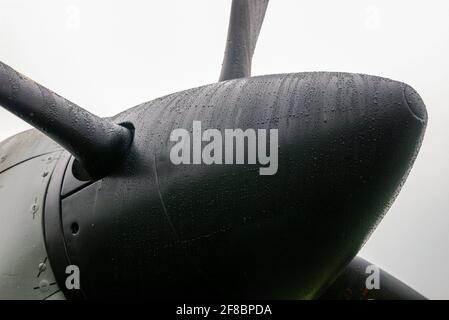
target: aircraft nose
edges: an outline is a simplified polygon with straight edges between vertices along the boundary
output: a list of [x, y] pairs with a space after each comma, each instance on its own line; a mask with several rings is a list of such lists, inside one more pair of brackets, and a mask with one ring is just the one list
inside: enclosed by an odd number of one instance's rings
[[[423, 102], [415, 90], [403, 83], [373, 76], [339, 73], [299, 73], [238, 79], [193, 89], [161, 98], [120, 115], [114, 120], [118, 123], [132, 122], [136, 129], [134, 145], [122, 171], [90, 185], [63, 200], [61, 213], [68, 254], [92, 281], [84, 280], [83, 289], [89, 297], [120, 295], [131, 292], [158, 297], [171, 297], [296, 298], [313, 298], [326, 288], [354, 257], [389, 208], [405, 179], [419, 150], [427, 121], [427, 113]], [[170, 157], [173, 144], [167, 143], [173, 130], [183, 129], [189, 139], [202, 130], [214, 130], [218, 144], [219, 163], [204, 163], [204, 153], [198, 152], [198, 163], [174, 164]], [[257, 142], [257, 149], [240, 139], [245, 163], [226, 163], [226, 153], [235, 149], [226, 148], [226, 130], [253, 131], [253, 137], [268, 137], [268, 131], [277, 130], [278, 145], [271, 154], [272, 136]], [[265, 156], [278, 163], [270, 176], [261, 174], [259, 169], [268, 164], [259, 160], [259, 148], [264, 145]], [[98, 283], [108, 283], [115, 278], [115, 287], [130, 289], [114, 293]], [[77, 222], [81, 231], [73, 236], [71, 229], [72, 222]], [[96, 253], [96, 264], [90, 264], [91, 251]], [[207, 145], [199, 144], [196, 151], [207, 150]], [[198, 120], [202, 123], [201, 130], [194, 129]], [[249, 162], [250, 155], [254, 159], [257, 151], [257, 161]], [[236, 153], [238, 139], [233, 139]]]
[[[257, 77], [229, 82], [207, 101], [216, 108], [208, 108], [214, 116], [203, 113], [202, 118], [209, 119], [210, 127], [253, 129], [258, 128], [278, 130], [278, 169], [274, 175], [259, 175], [259, 169], [252, 166], [218, 166], [176, 167], [171, 174], [176, 176], [177, 186], [168, 188], [164, 178], [160, 174], [159, 179], [166, 205], [171, 208], [173, 225], [187, 239], [196, 239], [189, 243], [188, 253], [194, 262], [223, 291], [234, 297], [283, 298], [307, 298], [316, 296], [353, 258], [387, 211], [407, 176], [421, 143], [427, 119], [424, 103], [414, 89], [403, 83], [374, 76], [337, 73], [308, 73]], [[193, 108], [185, 118], [183, 126], [189, 129], [190, 123], [199, 116]], [[192, 104], [202, 105], [204, 97], [199, 93]], [[186, 223], [186, 212], [192, 212], [192, 223]], [[217, 121], [216, 113], [224, 109], [222, 118]]]
[[413, 115], [417, 117], [418, 120], [427, 122], [427, 113], [425, 105], [422, 99], [415, 89], [408, 85], [404, 85], [404, 96], [408, 107], [409, 107], [410, 111]]
[[[235, 227], [227, 235], [217, 260], [212, 259], [213, 254], [208, 254], [208, 260], [202, 263], [204, 270], [226, 270], [226, 277], [222, 271], [216, 278], [221, 280], [222, 287], [229, 283], [235, 288], [237, 279], [256, 288], [248, 296], [266, 297], [263, 292], [269, 292], [271, 297], [313, 297], [333, 279], [355, 255], [380, 221], [394, 200], [410, 170], [421, 144], [427, 121], [427, 113], [423, 101], [414, 89], [403, 83], [373, 76], [319, 73], [286, 77], [261, 77], [247, 83], [246, 92], [263, 92], [255, 98], [243, 100], [240, 116], [242, 122], [266, 123], [267, 112], [270, 116], [270, 126], [279, 130], [279, 170], [274, 176], [248, 177], [243, 170], [234, 176], [238, 184], [229, 180], [224, 188], [236, 202], [243, 190], [245, 200], [238, 202], [238, 207], [222, 214], [215, 221], [229, 217], [253, 219], [256, 223]], [[213, 261], [226, 269], [211, 267]], [[215, 207], [225, 208], [224, 203]], [[261, 110], [261, 105], [269, 107]]]
[[[283, 246], [284, 253], [290, 252], [289, 261], [285, 260], [279, 271], [288, 269], [291, 275], [303, 283], [314, 277], [324, 289], [335, 274], [356, 254], [386, 213], [405, 181], [420, 148], [427, 123], [427, 113], [425, 105], [419, 94], [408, 84], [376, 77], [364, 76], [358, 79], [355, 75], [356, 80], [341, 86], [329, 84], [315, 95], [305, 94], [312, 103], [306, 109], [295, 130], [279, 145], [288, 146], [288, 156], [296, 154], [296, 164], [281, 161], [279, 171], [288, 187], [284, 187], [285, 199], [298, 210], [291, 210], [304, 218], [283, 220], [284, 236], [294, 238], [294, 225], [302, 225], [301, 235], [296, 238], [295, 245]], [[313, 290], [320, 286], [315, 284], [310, 287], [310, 296], [314, 296]], [[296, 143], [291, 141], [293, 135], [297, 137]], [[294, 258], [295, 249], [298, 253], [298, 258]], [[323, 276], [332, 269], [329, 277]], [[294, 272], [302, 268], [301, 274]], [[307, 256], [307, 263], [302, 259]]]

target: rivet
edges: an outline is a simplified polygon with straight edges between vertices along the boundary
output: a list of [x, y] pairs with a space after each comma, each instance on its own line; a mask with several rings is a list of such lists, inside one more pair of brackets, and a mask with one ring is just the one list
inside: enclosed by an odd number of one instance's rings
[[40, 281], [39, 285], [40, 291], [45, 292], [49, 290], [49, 282], [47, 280], [44, 280]]
[[39, 268], [39, 272], [44, 272], [47, 268], [46, 264], [44, 263], [40, 263], [38, 267]]
[[34, 203], [31, 207], [30, 209], [32, 213], [34, 213], [38, 210], [39, 206], [37, 203]]

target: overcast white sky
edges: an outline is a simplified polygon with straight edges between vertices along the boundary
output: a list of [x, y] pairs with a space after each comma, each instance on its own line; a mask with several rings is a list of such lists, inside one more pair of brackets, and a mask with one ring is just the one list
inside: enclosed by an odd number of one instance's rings
[[[449, 0], [413, 1], [409, 0], [381, 1], [352, 0], [326, 1], [271, 0], [253, 59], [253, 75], [307, 71], [343, 71], [379, 75], [408, 83], [418, 91], [427, 105], [429, 123], [421, 152], [403, 189], [390, 211], [361, 252], [362, 256], [374, 262], [430, 298], [449, 298], [449, 32]], [[101, 116], [110, 116], [130, 107], [166, 94], [217, 81], [222, 61], [231, 0], [154, 1], [67, 0], [0, 0], [0, 60], [72, 101]], [[0, 140], [28, 128], [27, 124], [0, 108]]]

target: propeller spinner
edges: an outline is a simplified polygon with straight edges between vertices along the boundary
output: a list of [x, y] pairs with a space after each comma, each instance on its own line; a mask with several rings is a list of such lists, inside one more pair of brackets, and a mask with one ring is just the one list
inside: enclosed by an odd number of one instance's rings
[[[21, 75], [4, 64], [0, 64], [0, 104], [34, 126], [63, 147], [55, 151], [53, 142], [41, 135], [25, 142], [23, 133], [0, 144], [0, 155], [19, 159], [0, 171], [0, 182], [9, 183], [23, 162], [57, 151], [57, 158], [41, 191], [43, 204], [37, 210], [45, 229], [34, 239], [45, 243], [45, 251], [57, 284], [67, 298], [136, 297], [164, 298], [195, 297], [260, 298], [318, 298], [352, 260], [388, 209], [404, 182], [420, 147], [427, 122], [426, 108], [416, 91], [404, 83], [368, 75], [324, 72], [250, 76], [251, 60], [268, 1], [233, 0], [228, 37], [220, 82], [172, 94], [135, 107], [109, 119], [99, 118]], [[194, 122], [200, 122], [204, 131], [224, 133], [228, 129], [277, 131], [277, 172], [271, 175], [260, 175], [259, 166], [248, 161], [240, 163], [173, 163], [169, 155], [176, 142], [170, 139], [174, 130], [182, 129], [194, 136]], [[77, 265], [81, 273], [81, 290], [69, 290], [64, 285], [67, 265]], [[12, 284], [0, 276], [3, 294], [9, 297], [21, 297]], [[34, 273], [34, 266], [42, 262], [36, 257], [22, 273]], [[41, 174], [27, 171], [30, 179], [41, 179]], [[33, 150], [18, 154], [18, 149]], [[9, 255], [8, 261], [14, 262], [14, 255]]]

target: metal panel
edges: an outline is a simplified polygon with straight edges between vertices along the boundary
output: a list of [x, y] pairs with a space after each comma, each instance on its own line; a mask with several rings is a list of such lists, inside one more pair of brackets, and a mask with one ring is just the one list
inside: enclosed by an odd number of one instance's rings
[[43, 225], [43, 203], [50, 178], [61, 152], [48, 154], [33, 158], [0, 173], [0, 299], [30, 299], [63, 298], [57, 285], [47, 255], [44, 242]]
[[22, 162], [35, 157], [53, 152], [62, 150], [62, 148], [55, 142], [47, 137], [36, 129], [32, 129], [13, 136], [1, 142], [0, 143], [0, 173]]

